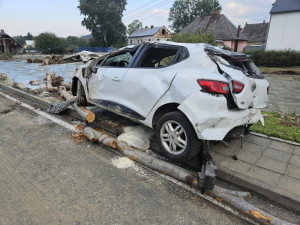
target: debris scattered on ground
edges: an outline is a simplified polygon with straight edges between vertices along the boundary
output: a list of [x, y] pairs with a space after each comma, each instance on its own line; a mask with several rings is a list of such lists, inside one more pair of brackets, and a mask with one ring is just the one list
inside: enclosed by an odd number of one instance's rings
[[29, 81], [29, 84], [35, 86], [33, 85], [38, 85], [42, 84], [42, 81], [38, 80], [32, 80], [34, 81]]
[[54, 73], [46, 72], [46, 78], [45, 78], [47, 81], [47, 90], [50, 92], [57, 92], [59, 91], [59, 87], [63, 86], [68, 90], [70, 90], [71, 86], [72, 85], [68, 83], [64, 83], [64, 78], [60, 76], [56, 76], [56, 74]]
[[0, 81], [6, 81], [8, 79], [8, 75], [4, 73], [0, 73]]
[[140, 150], [145, 151], [150, 148], [150, 142], [149, 137], [142, 133], [136, 132], [126, 132], [128, 133], [124, 133], [119, 136], [118, 135], [118, 140], [123, 142], [130, 146]]
[[123, 128], [125, 129], [123, 129], [125, 133], [133, 132], [137, 132], [145, 135], [149, 138], [156, 133], [155, 132], [153, 129], [152, 129], [143, 125], [139, 125], [137, 126], [128, 126]]
[[27, 58], [27, 63], [43, 63], [44, 60], [36, 58], [31, 59], [33, 58]]
[[1, 81], [8, 85], [9, 86], [13, 86], [15, 83], [12, 79], [8, 77], [8, 75], [4, 73], [0, 73], [0, 81]]
[[60, 64], [65, 63], [62, 59], [62, 57], [59, 57], [53, 54], [49, 55], [51, 56], [46, 56], [43, 61], [41, 65], [42, 66], [54, 64]]
[[[65, 84], [63, 82], [63, 77], [61, 80], [60, 78], [55, 76], [55, 74], [47, 72], [47, 88], [49, 92], [56, 92], [60, 94], [66, 101], [64, 102], [58, 102], [60, 103], [50, 105], [48, 112], [53, 113], [59, 113], [63, 111], [69, 107], [71, 105], [75, 110], [83, 119], [85, 121], [89, 123], [93, 122], [95, 119], [95, 114], [92, 112], [83, 107], [78, 107], [75, 103], [76, 98], [72, 95], [73, 94], [68, 93], [66, 88], [70, 88], [71, 85]], [[60, 85], [61, 86], [53, 87], [53, 83], [56, 85]]]
[[72, 134], [72, 137], [74, 141], [79, 141], [77, 142], [81, 141], [84, 141], [86, 138], [84, 134], [80, 133], [75, 133], [77, 134]]
[[91, 52], [87, 51], [81, 51], [83, 52], [76, 53], [69, 56], [64, 57], [63, 60], [66, 61], [83, 61], [84, 63], [90, 60], [97, 58], [106, 54], [100, 53]]
[[18, 83], [14, 82], [14, 86], [19, 89], [23, 90], [27, 90], [27, 88], [26, 84], [20, 83]]

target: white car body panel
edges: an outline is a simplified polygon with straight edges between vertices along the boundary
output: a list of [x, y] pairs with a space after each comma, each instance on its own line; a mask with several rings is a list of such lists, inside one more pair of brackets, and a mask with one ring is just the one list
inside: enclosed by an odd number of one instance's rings
[[156, 68], [130, 68], [123, 80], [122, 85], [121, 95], [119, 95], [119, 102], [123, 105], [133, 110], [138, 113], [142, 116], [146, 118], [159, 99], [162, 97], [169, 88], [177, 72], [177, 69], [165, 67], [160, 69]]
[[122, 81], [124, 77], [128, 70], [128, 68], [100, 67], [99, 66], [97, 73], [93, 73], [90, 78], [88, 82], [89, 97], [92, 101], [103, 100], [115, 102], [118, 102], [120, 97]]
[[[195, 93], [187, 98], [178, 108], [187, 116], [192, 123], [193, 126], [199, 139], [208, 140], [223, 140], [226, 134], [232, 129], [243, 124], [244, 125], [257, 123], [260, 119], [261, 111], [257, 109], [228, 110], [225, 97], [223, 96], [216, 97], [209, 94], [205, 94]], [[201, 107], [199, 107], [199, 103], [201, 103]]]

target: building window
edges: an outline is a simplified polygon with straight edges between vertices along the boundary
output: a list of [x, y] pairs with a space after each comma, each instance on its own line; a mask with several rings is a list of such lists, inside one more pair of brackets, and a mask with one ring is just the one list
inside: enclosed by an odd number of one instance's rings
[[162, 35], [165, 35], [166, 32], [165, 29], [162, 29]]

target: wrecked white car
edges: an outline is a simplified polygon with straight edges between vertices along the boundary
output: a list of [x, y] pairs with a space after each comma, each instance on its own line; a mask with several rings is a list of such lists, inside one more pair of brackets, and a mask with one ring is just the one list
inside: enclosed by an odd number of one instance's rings
[[190, 44], [167, 42], [161, 43], [145, 43], [135, 46], [129, 46], [89, 62], [75, 71], [72, 83], [72, 91], [79, 105], [85, 105], [89, 103], [96, 105], [141, 123], [156, 130], [156, 136], [159, 146], [166, 156], [175, 161], [182, 161], [190, 159], [198, 153], [201, 147], [201, 140], [222, 140], [227, 136], [236, 131], [263, 120], [260, 109], [266, 107], [268, 99], [268, 92], [269, 84], [249, 57], [241, 53], [235, 53], [204, 44]]

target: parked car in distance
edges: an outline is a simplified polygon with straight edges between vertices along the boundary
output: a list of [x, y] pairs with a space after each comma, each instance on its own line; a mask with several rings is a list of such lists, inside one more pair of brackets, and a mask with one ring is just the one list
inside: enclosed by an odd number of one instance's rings
[[267, 106], [269, 84], [252, 61], [248, 55], [228, 51], [206, 44], [191, 44], [167, 42], [145, 43], [134, 46], [129, 46], [89, 62], [75, 71], [72, 80], [72, 91], [79, 105], [90, 103], [141, 123], [156, 130], [156, 138], [163, 153], [169, 158], [176, 161], [186, 161], [197, 155], [201, 147], [201, 140], [222, 140], [234, 131], [239, 130], [263, 120], [261, 109]]

